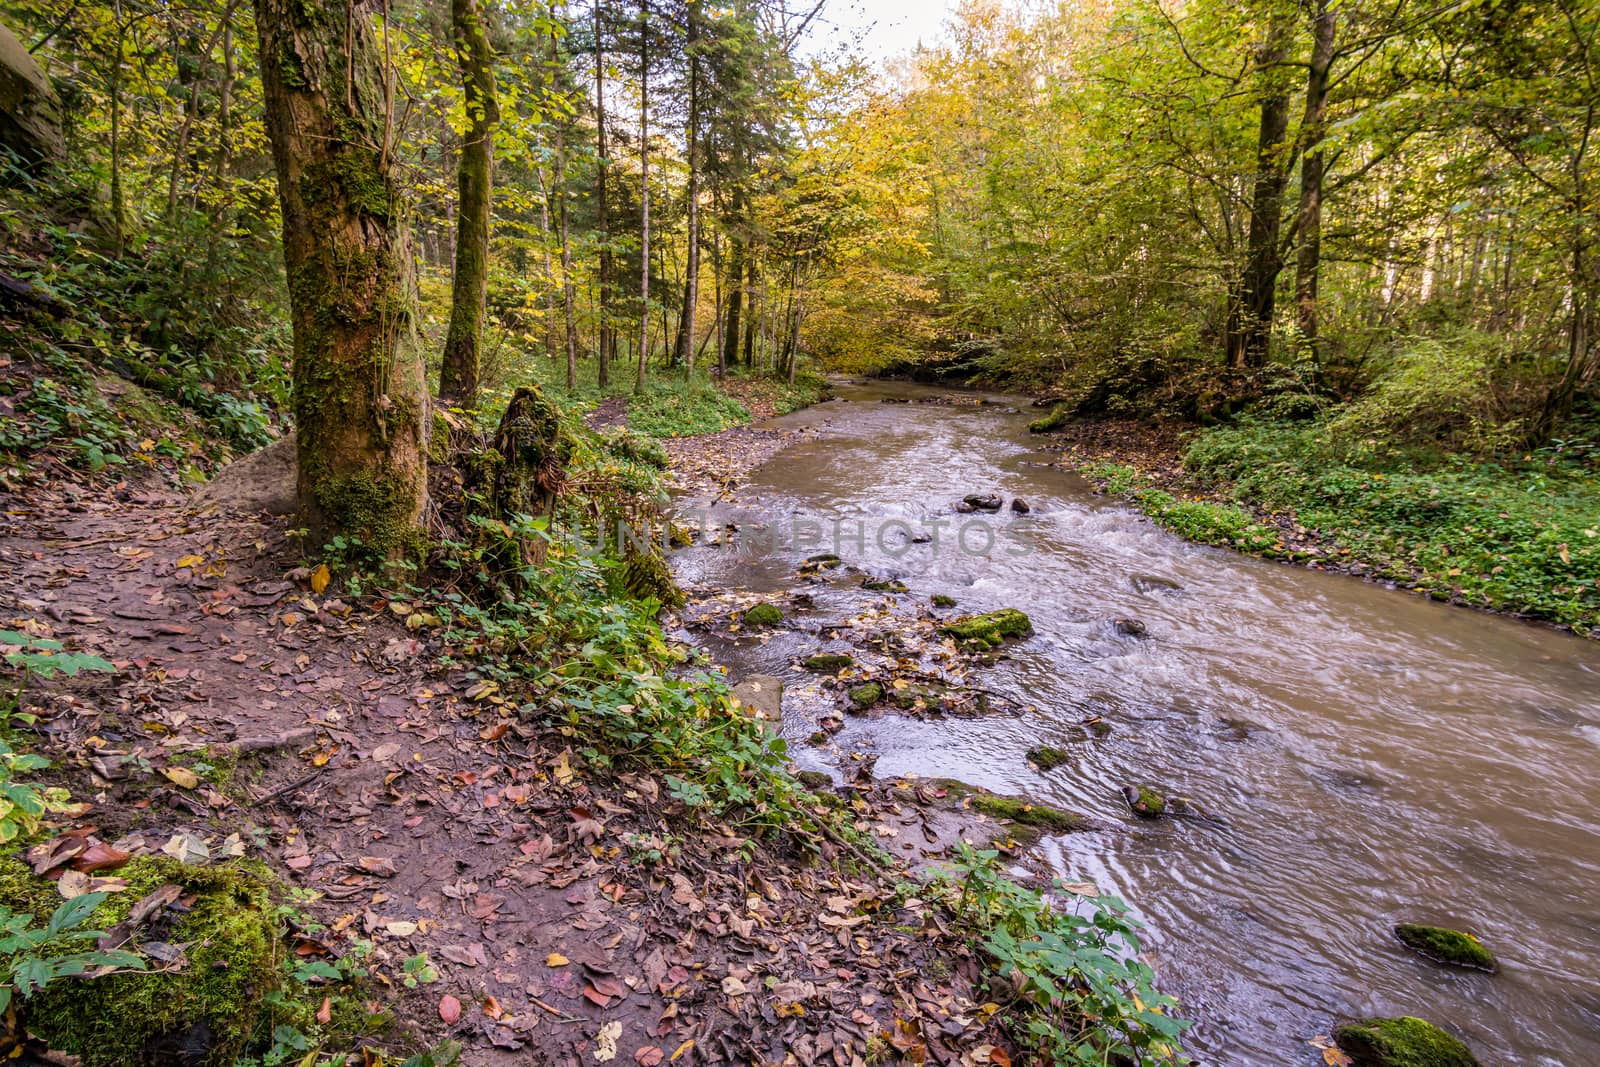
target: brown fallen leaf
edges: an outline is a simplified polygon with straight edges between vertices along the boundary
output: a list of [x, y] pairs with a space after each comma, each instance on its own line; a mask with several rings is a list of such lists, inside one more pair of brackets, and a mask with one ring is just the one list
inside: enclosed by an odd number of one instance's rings
[[331, 1001], [331, 997], [325, 996], [323, 1001], [315, 1015], [316, 1021], [320, 1024], [327, 1025], [331, 1020], [332, 1010]]
[[634, 1055], [636, 1063], [644, 1067], [656, 1067], [663, 1062], [665, 1055], [664, 1050], [656, 1046], [647, 1046], [637, 1049]]
[[499, 1001], [492, 995], [488, 995], [483, 1002], [482, 1008], [484, 1015], [491, 1019], [499, 1019], [503, 1013], [502, 1007]]
[[131, 853], [122, 851], [103, 843], [95, 842], [73, 860], [71, 865], [74, 870], [84, 873], [115, 869], [124, 865], [132, 858]]
[[447, 994], [441, 997], [438, 1006], [438, 1013], [441, 1019], [448, 1025], [452, 1025], [459, 1021], [461, 1013], [461, 1004], [455, 996]]
[[379, 877], [390, 878], [395, 877], [398, 872], [394, 859], [383, 857], [363, 856], [358, 858], [356, 867], [365, 873]]

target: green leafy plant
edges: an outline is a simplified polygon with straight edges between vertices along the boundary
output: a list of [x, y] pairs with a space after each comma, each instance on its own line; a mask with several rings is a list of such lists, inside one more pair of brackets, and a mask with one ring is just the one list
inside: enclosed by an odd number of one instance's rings
[[0, 1012], [5, 1012], [14, 998], [27, 999], [60, 978], [83, 976], [92, 969], [145, 970], [145, 962], [130, 952], [86, 947], [105, 935], [101, 931], [79, 929], [107, 897], [107, 893], [88, 893], [62, 902], [43, 926], [35, 926], [33, 914], [14, 912], [0, 904], [0, 959], [4, 960], [4, 980], [0, 982]]
[[1005, 878], [995, 866], [997, 852], [975, 850], [963, 843], [951, 870], [942, 876], [953, 911], [973, 933], [975, 944], [995, 963], [1001, 981], [989, 983], [990, 994], [1000, 1001], [1013, 1037], [1054, 1067], [1083, 1067], [1126, 1064], [1142, 1067], [1190, 1062], [1181, 1052], [1180, 1037], [1190, 1024], [1176, 1015], [1177, 1001], [1155, 989], [1153, 970], [1139, 960], [1138, 922], [1129, 917], [1127, 905], [1115, 897], [1079, 898], [1082, 912], [1054, 907], [1039, 894]]

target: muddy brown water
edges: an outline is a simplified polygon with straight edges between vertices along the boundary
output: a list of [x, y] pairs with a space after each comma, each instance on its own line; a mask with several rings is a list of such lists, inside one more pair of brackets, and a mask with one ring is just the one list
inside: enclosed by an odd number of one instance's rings
[[[779, 533], [772, 546], [693, 547], [675, 555], [680, 578], [697, 588], [770, 593], [803, 589], [817, 601], [790, 623], [832, 619], [880, 599], [843, 579], [811, 586], [794, 577], [803, 557], [832, 549], [832, 522], [866, 524], [865, 547], [847, 536], [838, 553], [850, 564], [905, 582], [904, 608], [946, 592], [967, 612], [1019, 606], [1031, 615], [1037, 633], [986, 674], [985, 684], [1037, 709], [973, 719], [852, 718], [829, 750], [804, 744], [828, 700], [792, 661], [821, 647], [804, 629], [713, 651], [736, 672], [781, 673], [792, 683], [781, 728], [802, 765], [839, 773], [842, 752], [875, 752], [878, 775], [949, 776], [1094, 814], [1116, 829], [1046, 840], [1035, 855], [1060, 875], [1124, 897], [1146, 924], [1145, 953], [1195, 1025], [1186, 1042], [1201, 1063], [1271, 1067], [1322, 1062], [1311, 1041], [1343, 1016], [1417, 1014], [1463, 1035], [1486, 1064], [1600, 1066], [1600, 644], [1360, 581], [1188, 544], [1059, 468], [1024, 428], [1032, 413], [1001, 397], [984, 406], [881, 402], [968, 394], [887, 383], [842, 386], [839, 398], [775, 422], [807, 431], [752, 476], [735, 500], [739, 520], [769, 522]], [[1477, 932], [1503, 963], [1499, 975], [1447, 970], [1409, 954], [1390, 935], [1397, 921], [1435, 922]], [[1118, 789], [1142, 781], [1197, 800], [1211, 818], [1143, 822], [1130, 816]], [[972, 491], [1024, 498], [1032, 511], [981, 516], [995, 540], [970, 527], [962, 549], [953, 504]], [[1075, 759], [1048, 774], [1031, 771], [1023, 754], [1037, 743], [1070, 748]], [[1084, 742], [1072, 724], [1094, 713], [1113, 724], [1109, 738]], [[911, 544], [905, 528], [943, 519], [938, 544]], [[1116, 634], [1113, 618], [1136, 617], [1149, 628], [1143, 641]]]

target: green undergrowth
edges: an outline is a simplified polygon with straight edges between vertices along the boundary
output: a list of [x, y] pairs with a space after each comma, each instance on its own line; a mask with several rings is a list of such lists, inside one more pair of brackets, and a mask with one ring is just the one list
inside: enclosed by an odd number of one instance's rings
[[1583, 440], [1559, 441], [1544, 449], [1489, 460], [1422, 450], [1384, 450], [1367, 441], [1344, 445], [1321, 425], [1247, 422], [1205, 432], [1190, 444], [1184, 459], [1186, 469], [1204, 484], [1257, 507], [1293, 513], [1298, 524], [1318, 531], [1382, 577], [1417, 587], [1433, 597], [1530, 616], [1589, 632], [1600, 623], [1600, 466]]
[[1029, 1054], [1026, 1061], [1058, 1067], [1119, 1064], [1141, 1067], [1189, 1062], [1180, 1049], [1181, 1034], [1190, 1024], [1176, 1015], [1177, 1001], [1157, 990], [1153, 970], [1139, 959], [1138, 923], [1121, 900], [1113, 897], [1080, 898], [1066, 894], [1056, 903], [1004, 877], [996, 868], [998, 853], [962, 844], [956, 862], [942, 877], [946, 899], [980, 951], [988, 957], [998, 976], [988, 986], [1009, 1032]]
[[1245, 509], [1232, 504], [1182, 498], [1154, 485], [1136, 469], [1122, 464], [1103, 463], [1090, 466], [1086, 472], [1102, 482], [1106, 491], [1129, 499], [1159, 525], [1191, 541], [1226, 547], [1261, 555], [1274, 556], [1282, 554], [1277, 533], [1270, 527], [1258, 522]]

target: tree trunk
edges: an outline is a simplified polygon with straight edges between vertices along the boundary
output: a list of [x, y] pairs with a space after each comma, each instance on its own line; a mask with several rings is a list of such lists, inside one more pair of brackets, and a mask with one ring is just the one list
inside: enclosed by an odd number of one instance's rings
[[757, 319], [755, 312], [755, 296], [757, 292], [758, 274], [757, 262], [755, 256], [746, 256], [746, 276], [747, 306], [745, 320], [743, 346], [743, 363], [748, 367], [754, 367], [754, 344]]
[[595, 0], [593, 7], [593, 23], [595, 46], [597, 168], [596, 172], [597, 224], [599, 246], [598, 279], [599, 298], [598, 383], [604, 389], [609, 383], [608, 366], [613, 352], [615, 336], [610, 317], [612, 260], [608, 216], [608, 196], [605, 91], [605, 55], [600, 0]]
[[443, 354], [439, 394], [442, 402], [455, 402], [466, 408], [476, 407], [486, 297], [491, 208], [493, 127], [500, 121], [491, 52], [478, 0], [451, 0], [452, 27], [469, 126], [458, 166], [458, 200], [455, 259], [451, 314]]
[[688, 161], [687, 206], [687, 247], [682, 309], [675, 348], [676, 357], [686, 367], [686, 379], [693, 380], [695, 352], [694, 340], [697, 329], [698, 286], [700, 263], [699, 230], [700, 157], [698, 132], [700, 67], [697, 47], [699, 39], [699, 2], [692, 0], [688, 8], [687, 51], [689, 64], [689, 99], [686, 138]]
[[427, 396], [420, 353], [410, 337], [412, 297], [407, 250], [386, 135], [387, 85], [368, 17], [350, 0], [307, 5], [299, 0], [254, 0], [266, 117], [278, 181], [294, 340], [293, 403], [297, 433], [298, 497], [315, 545], [336, 534], [356, 539], [381, 558], [396, 558], [415, 551], [420, 543], [419, 517], [426, 501]]
[[[1229, 365], [1239, 369], [1263, 367], [1267, 359], [1277, 280], [1282, 268], [1281, 231], [1281, 207], [1288, 174], [1284, 152], [1289, 119], [1289, 97], [1280, 87], [1272, 86], [1261, 102], [1256, 167], [1253, 185], [1246, 258], [1229, 316], [1226, 354]], [[1283, 61], [1286, 49], [1281, 31], [1275, 31], [1262, 58], [1262, 67], [1269, 71]]]
[[1301, 186], [1297, 217], [1297, 250], [1295, 288], [1297, 322], [1304, 343], [1315, 358], [1317, 348], [1323, 182], [1327, 162], [1320, 144], [1325, 134], [1327, 93], [1338, 18], [1329, 0], [1317, 0], [1316, 16], [1313, 28], [1313, 47], [1308, 70], [1305, 109], [1301, 132], [1304, 149], [1301, 164]]
[[[728, 309], [726, 313], [721, 356], [721, 373], [725, 376], [728, 366], [736, 364], [740, 337], [741, 305], [743, 301], [744, 245], [734, 234], [730, 239], [731, 248], [727, 276]], [[734, 211], [737, 219], [740, 205], [736, 196]]]
[[643, 392], [645, 386], [649, 340], [650, 226], [649, 152], [648, 147], [649, 125], [649, 107], [648, 0], [640, 0], [640, 50], [641, 72], [640, 133], [641, 189], [641, 260], [640, 325], [635, 392]]
[[569, 391], [576, 389], [577, 379], [578, 342], [575, 305], [576, 299], [572, 271], [568, 201], [566, 179], [565, 122], [558, 121], [555, 134], [555, 187], [558, 200], [559, 232], [567, 366], [566, 384]]

